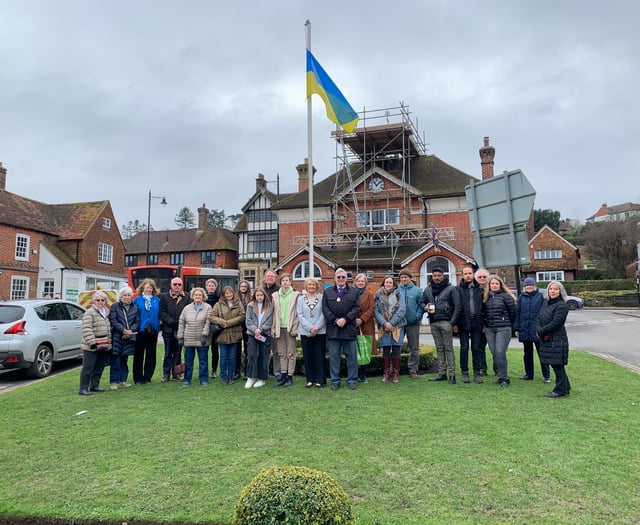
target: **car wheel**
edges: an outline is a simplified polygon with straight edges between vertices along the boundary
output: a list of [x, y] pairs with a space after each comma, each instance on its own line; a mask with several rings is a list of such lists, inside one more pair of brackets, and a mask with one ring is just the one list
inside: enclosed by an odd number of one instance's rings
[[51, 372], [53, 364], [53, 354], [51, 348], [45, 345], [39, 345], [34, 356], [34, 361], [31, 366], [27, 371], [28, 377], [35, 378], [42, 378], [48, 376]]
[[577, 302], [573, 300], [571, 300], [567, 301], [568, 310], [575, 310], [578, 308], [578, 304]]

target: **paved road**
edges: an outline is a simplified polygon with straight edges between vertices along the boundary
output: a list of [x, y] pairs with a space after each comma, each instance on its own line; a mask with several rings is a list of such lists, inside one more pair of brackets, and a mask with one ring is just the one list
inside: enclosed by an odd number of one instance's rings
[[[640, 374], [640, 309], [603, 309], [585, 308], [580, 310], [570, 311], [566, 324], [571, 349], [582, 350], [602, 357], [634, 371]], [[428, 344], [433, 344], [433, 340], [430, 334], [421, 334], [421, 342]], [[522, 346], [516, 339], [512, 339], [510, 346], [515, 347]]]

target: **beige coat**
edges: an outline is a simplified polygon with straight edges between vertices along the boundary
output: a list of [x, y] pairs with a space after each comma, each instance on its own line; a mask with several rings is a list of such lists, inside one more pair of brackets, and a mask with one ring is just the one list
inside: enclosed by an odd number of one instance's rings
[[91, 346], [95, 344], [96, 337], [101, 337], [108, 336], [111, 344], [111, 333], [109, 317], [109, 310], [105, 308], [106, 314], [104, 317], [94, 303], [90, 308], [84, 313], [82, 321], [82, 330], [81, 349], [84, 351], [96, 351], [95, 346], [92, 349]]
[[177, 339], [184, 340], [184, 346], [193, 347], [201, 347], [201, 336], [209, 337], [210, 318], [212, 307], [205, 302], [201, 303], [201, 309], [196, 311], [195, 303], [192, 302], [185, 306], [180, 315], [177, 334]]
[[[288, 319], [287, 330], [290, 336], [297, 337], [298, 333], [299, 321], [297, 311], [297, 302], [301, 294], [299, 291], [295, 291], [291, 301]], [[280, 324], [281, 310], [279, 292], [274, 292], [272, 295], [273, 311], [273, 318], [271, 334], [273, 338], [279, 338], [281, 328]]]

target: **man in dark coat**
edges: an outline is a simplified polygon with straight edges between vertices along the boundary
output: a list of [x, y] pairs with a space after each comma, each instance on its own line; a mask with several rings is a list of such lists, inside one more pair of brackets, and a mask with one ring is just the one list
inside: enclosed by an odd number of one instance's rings
[[459, 334], [460, 348], [460, 366], [463, 383], [469, 383], [469, 347], [471, 350], [474, 383], [483, 383], [481, 371], [486, 369], [486, 359], [485, 355], [486, 341], [483, 332], [482, 312], [483, 294], [483, 289], [474, 278], [474, 267], [470, 264], [465, 264], [462, 268], [462, 279], [457, 288], [460, 296], [461, 312], [454, 330]]
[[[539, 347], [539, 340], [536, 330], [536, 325], [538, 314], [544, 299], [538, 290], [534, 279], [529, 277], [524, 280], [524, 290], [518, 299], [516, 306], [516, 320], [513, 328], [519, 341], [523, 343], [524, 353], [524, 366], [525, 374], [519, 378], [525, 380], [534, 380], [534, 356], [533, 352], [534, 346], [538, 355], [540, 354]], [[541, 363], [541, 369], [545, 383], [550, 383], [550, 370], [548, 365]]]
[[[185, 295], [181, 278], [175, 277], [171, 280], [170, 291], [160, 295], [160, 317], [162, 324], [162, 335], [165, 347], [165, 354], [163, 362], [163, 373], [162, 382], [167, 382], [173, 373], [174, 365], [181, 362], [181, 347], [178, 342], [176, 334], [178, 329], [179, 319], [183, 309], [191, 301]], [[173, 376], [175, 380], [180, 380], [181, 378]]]
[[360, 310], [360, 301], [359, 294], [356, 288], [347, 285], [347, 272], [339, 267], [334, 273], [335, 286], [325, 289], [323, 294], [322, 309], [326, 322], [326, 331], [328, 343], [330, 362], [330, 374], [333, 391], [340, 387], [340, 374], [341, 352], [344, 352], [347, 368], [347, 384], [351, 390], [355, 390], [358, 377], [358, 370], [356, 340], [356, 319]]

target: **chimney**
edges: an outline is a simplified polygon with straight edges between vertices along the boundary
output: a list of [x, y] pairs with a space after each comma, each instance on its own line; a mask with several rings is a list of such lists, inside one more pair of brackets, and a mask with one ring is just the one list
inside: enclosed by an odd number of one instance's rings
[[[302, 164], [297, 165], [296, 169], [298, 173], [298, 191], [301, 192], [307, 191], [309, 187], [308, 161], [308, 158], [305, 158]], [[315, 174], [317, 170], [313, 167], [313, 173]]]
[[489, 137], [484, 137], [484, 144], [482, 148], [480, 148], [479, 152], [481, 160], [481, 164], [482, 180], [486, 180], [492, 178], [494, 175], [494, 166], [495, 148], [489, 145]]
[[201, 231], [208, 229], [208, 219], [209, 211], [206, 207], [206, 203], [203, 203], [202, 207], [198, 208], [198, 230]]
[[261, 173], [259, 173], [256, 179], [256, 192], [263, 191], [261, 190], [266, 190], [266, 186], [267, 182], [265, 179], [264, 175]]
[[6, 178], [7, 170], [3, 165], [1, 161], [0, 164], [0, 190], [6, 190]]

